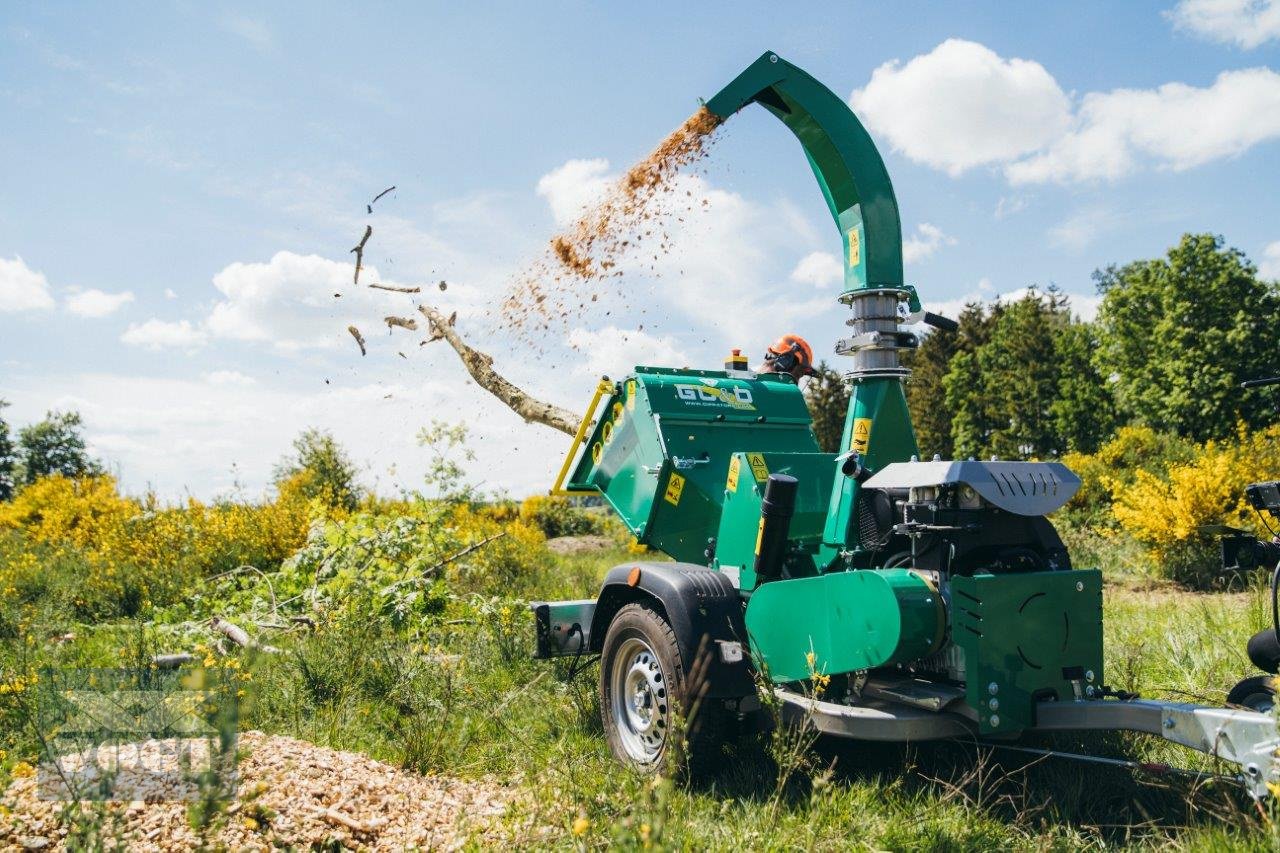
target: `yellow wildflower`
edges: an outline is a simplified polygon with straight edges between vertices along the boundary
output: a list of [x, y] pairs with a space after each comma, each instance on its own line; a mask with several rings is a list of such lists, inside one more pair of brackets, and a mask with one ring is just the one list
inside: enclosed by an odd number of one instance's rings
[[590, 828], [592, 822], [586, 817], [580, 816], [573, 822], [572, 829], [574, 835], [580, 837], [584, 835]]

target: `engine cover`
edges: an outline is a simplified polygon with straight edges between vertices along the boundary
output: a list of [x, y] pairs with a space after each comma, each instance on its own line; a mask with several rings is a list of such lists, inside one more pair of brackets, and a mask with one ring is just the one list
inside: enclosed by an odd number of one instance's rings
[[1039, 516], [1046, 515], [1062, 507], [1080, 487], [1081, 480], [1063, 464], [1054, 462], [982, 461], [970, 460], [890, 463], [862, 484], [868, 489], [924, 489], [949, 485], [967, 486], [988, 503], [1007, 512], [1025, 516]]

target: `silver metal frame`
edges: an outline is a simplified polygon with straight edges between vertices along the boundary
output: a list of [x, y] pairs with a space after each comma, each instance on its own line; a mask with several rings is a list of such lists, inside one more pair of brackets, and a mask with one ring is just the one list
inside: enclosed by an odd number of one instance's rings
[[[1039, 703], [1036, 710], [1037, 726], [1024, 731], [1039, 732], [1066, 731], [1129, 731], [1151, 734], [1241, 767], [1240, 780], [1256, 799], [1268, 796], [1268, 784], [1280, 782], [1275, 756], [1280, 748], [1280, 736], [1274, 716], [1257, 712], [1148, 700], [1081, 700]], [[824, 734], [865, 740], [902, 742], [963, 738], [978, 739], [976, 725], [959, 712], [926, 710], [876, 698], [864, 698], [852, 706], [810, 698], [778, 687], [774, 693], [783, 703], [784, 719], [792, 723], [811, 725]]]

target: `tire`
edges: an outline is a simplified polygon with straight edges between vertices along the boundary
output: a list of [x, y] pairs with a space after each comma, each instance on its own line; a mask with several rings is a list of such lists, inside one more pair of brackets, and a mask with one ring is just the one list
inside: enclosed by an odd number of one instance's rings
[[1242, 707], [1247, 709], [1270, 714], [1276, 703], [1276, 697], [1275, 676], [1261, 675], [1247, 678], [1239, 682], [1228, 694], [1227, 703], [1230, 706]]
[[[599, 689], [602, 723], [610, 749], [619, 761], [643, 773], [660, 772], [674, 758], [675, 771], [690, 769], [682, 765], [686, 759], [692, 768], [717, 747], [719, 741], [718, 710], [709, 703], [691, 702], [687, 692], [687, 673], [674, 632], [664, 618], [652, 608], [634, 602], [621, 608], [611, 621], [602, 648]], [[678, 755], [679, 714], [688, 722], [682, 739], [688, 744], [689, 756]]]

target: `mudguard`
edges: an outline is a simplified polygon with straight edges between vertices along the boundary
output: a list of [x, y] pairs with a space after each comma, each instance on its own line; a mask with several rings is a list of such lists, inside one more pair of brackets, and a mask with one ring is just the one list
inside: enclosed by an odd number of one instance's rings
[[731, 662], [721, 650], [721, 643], [739, 643], [744, 651], [747, 647], [742, 603], [737, 590], [726, 575], [699, 565], [671, 562], [638, 562], [619, 565], [610, 570], [603, 582], [593, 615], [589, 637], [589, 649], [594, 652], [601, 652], [610, 622], [621, 607], [634, 602], [648, 602], [662, 614], [674, 632], [686, 672], [694, 672], [697, 664], [705, 667], [708, 698], [732, 698], [754, 695], [755, 687], [748, 656], [744, 652]]

